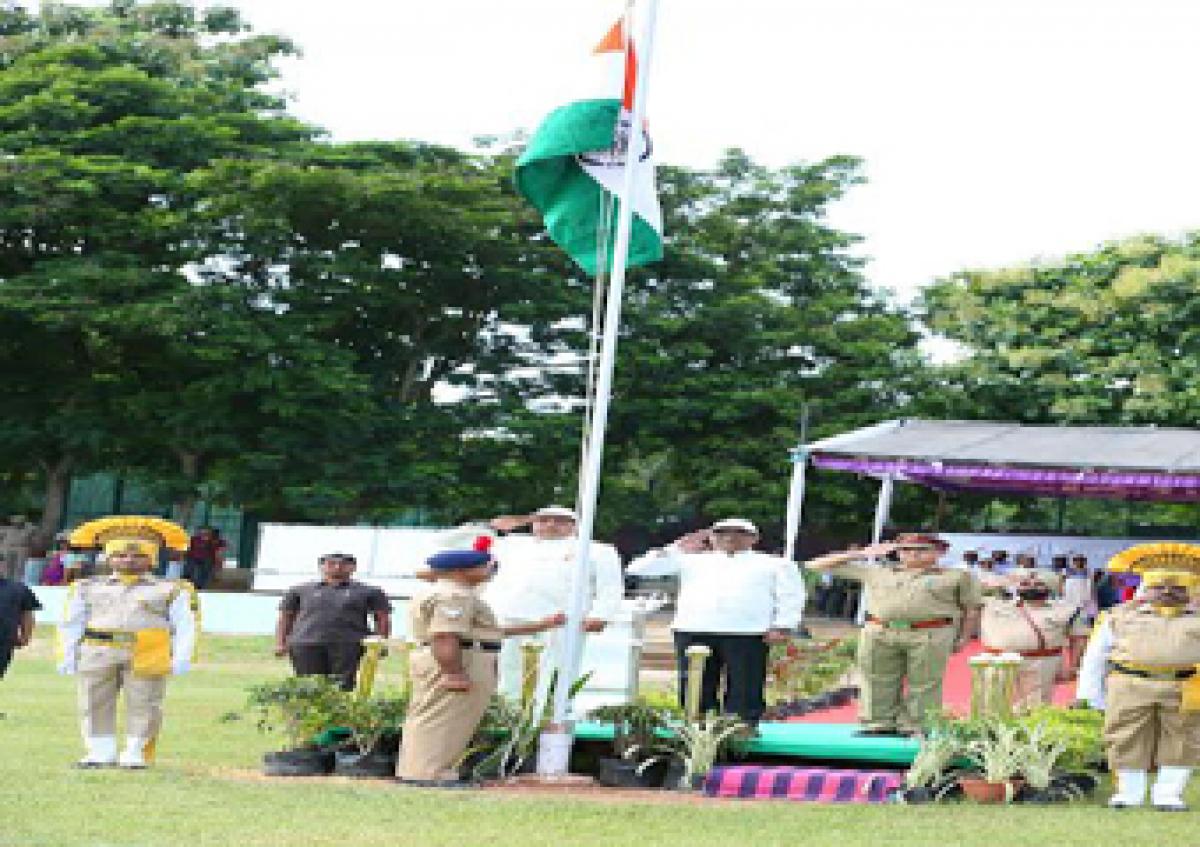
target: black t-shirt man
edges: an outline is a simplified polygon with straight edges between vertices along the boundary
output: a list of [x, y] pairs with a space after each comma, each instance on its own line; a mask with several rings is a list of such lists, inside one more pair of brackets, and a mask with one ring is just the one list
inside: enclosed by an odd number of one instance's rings
[[32, 638], [33, 630], [33, 612], [42, 607], [33, 591], [23, 583], [0, 577], [0, 679], [4, 676], [11, 661], [14, 649], [26, 646]]
[[354, 558], [344, 554], [329, 554], [320, 560], [322, 580], [293, 587], [286, 592], [280, 605], [276, 634], [276, 655], [289, 655], [296, 675], [332, 675], [340, 677], [342, 686], [348, 690], [353, 688], [362, 651], [361, 641], [372, 633], [368, 618], [374, 620], [375, 634], [385, 638], [390, 635], [390, 603], [382, 589], [351, 580], [356, 564]]

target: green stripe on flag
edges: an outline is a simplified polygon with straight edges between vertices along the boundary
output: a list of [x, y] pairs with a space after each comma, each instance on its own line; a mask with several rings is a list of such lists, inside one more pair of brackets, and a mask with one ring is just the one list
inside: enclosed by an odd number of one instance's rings
[[[543, 215], [545, 227], [554, 241], [592, 277], [597, 269], [597, 244], [604, 189], [577, 164], [574, 155], [608, 150], [612, 147], [620, 106], [619, 99], [600, 99], [575, 102], [557, 109], [544, 120], [517, 163], [515, 178], [517, 188]], [[662, 259], [662, 237], [640, 217], [634, 214], [627, 264], [631, 267]], [[615, 203], [609, 230], [615, 234]]]

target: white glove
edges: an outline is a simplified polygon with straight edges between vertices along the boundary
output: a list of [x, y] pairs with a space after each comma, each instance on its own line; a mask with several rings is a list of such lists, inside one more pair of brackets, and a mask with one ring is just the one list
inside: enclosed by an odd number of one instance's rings
[[172, 664], [171, 666], [173, 675], [182, 675], [188, 672], [191, 664], [189, 659], [185, 658], [172, 659]]

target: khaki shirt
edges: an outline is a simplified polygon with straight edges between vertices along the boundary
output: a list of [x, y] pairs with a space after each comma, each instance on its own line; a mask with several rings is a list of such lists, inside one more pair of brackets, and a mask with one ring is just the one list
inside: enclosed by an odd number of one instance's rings
[[409, 631], [413, 639], [423, 643], [429, 641], [432, 636], [440, 634], [456, 634], [465, 639], [478, 640], [499, 640], [502, 634], [494, 613], [479, 594], [478, 589], [440, 580], [423, 596], [412, 603], [409, 610]]
[[964, 612], [982, 605], [982, 595], [979, 580], [966, 570], [934, 568], [927, 570], [918, 570], [889, 566], [869, 566], [849, 564], [830, 569], [834, 575], [860, 581], [867, 593], [867, 611], [869, 615], [884, 621], [900, 620], [919, 621], [940, 618], [960, 619]]
[[[1066, 646], [1070, 637], [1086, 637], [1089, 630], [1078, 607], [1060, 603], [1051, 603], [1044, 606], [1034, 606], [1007, 600], [990, 599], [984, 603], [981, 624], [981, 640], [986, 647], [1004, 651], [1027, 652], [1045, 649], [1057, 649]], [[1044, 637], [1040, 642], [1034, 624]]]
[[147, 575], [140, 578], [138, 582], [127, 585], [114, 575], [85, 579], [77, 584], [78, 595], [86, 609], [86, 627], [90, 629], [132, 632], [147, 629], [170, 629], [170, 607], [181, 589], [177, 583]]
[[1113, 634], [1113, 645], [1110, 657], [1113, 662], [1152, 665], [1200, 665], [1200, 616], [1195, 609], [1187, 609], [1179, 616], [1172, 618], [1161, 615], [1148, 604], [1130, 603], [1113, 609], [1108, 615]]

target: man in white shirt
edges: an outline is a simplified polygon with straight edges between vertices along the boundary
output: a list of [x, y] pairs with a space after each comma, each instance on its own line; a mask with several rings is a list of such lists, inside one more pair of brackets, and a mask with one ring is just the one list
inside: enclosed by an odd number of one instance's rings
[[[632, 563], [626, 573], [640, 576], [679, 575], [680, 583], [676, 616], [672, 626], [677, 654], [681, 703], [687, 688], [686, 648], [699, 643], [713, 650], [706, 664], [701, 687], [701, 712], [720, 710], [737, 714], [750, 723], [757, 723], [765, 709], [764, 690], [769, 643], [785, 642], [799, 625], [805, 602], [805, 588], [795, 563], [751, 549], [760, 537], [756, 526], [746, 519], [730, 518], [716, 522], [711, 528], [684, 536], [668, 547], [647, 553]], [[725, 678], [724, 706], [718, 701], [718, 687], [723, 674]]]
[[[578, 551], [575, 512], [560, 506], [547, 506], [530, 515], [496, 517], [488, 523], [493, 530], [508, 533], [525, 526], [530, 526], [530, 534], [510, 534], [498, 537], [491, 549], [499, 565], [498, 571], [484, 590], [484, 598], [493, 610], [502, 626], [512, 626], [539, 620], [567, 609], [572, 574]], [[619, 555], [612, 545], [592, 542], [589, 556], [590, 603], [585, 613], [584, 632], [600, 633], [618, 611], [623, 595], [623, 581]], [[522, 644], [537, 640], [543, 644], [538, 684], [540, 697], [548, 685], [561, 640], [562, 627], [540, 633], [504, 639], [499, 658], [499, 693], [515, 698], [520, 696], [522, 687]]]

